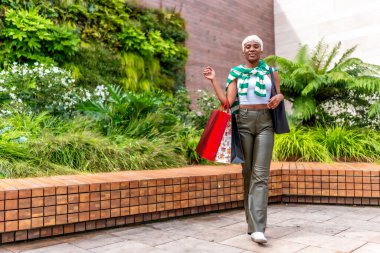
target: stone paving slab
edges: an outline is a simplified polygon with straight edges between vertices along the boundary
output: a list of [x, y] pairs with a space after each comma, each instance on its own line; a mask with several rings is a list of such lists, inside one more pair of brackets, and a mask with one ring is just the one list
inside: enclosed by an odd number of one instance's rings
[[354, 253], [379, 253], [380, 251], [380, 244], [372, 243], [367, 243], [367, 244], [360, 248], [354, 251]]
[[99, 252], [114, 253], [124, 252], [133, 253], [221, 253], [343, 253], [347, 252], [360, 253], [380, 253], [380, 207], [367, 207], [320, 205], [280, 204], [269, 205], [268, 227], [266, 232], [269, 242], [264, 245], [255, 244], [246, 233], [247, 228], [243, 209], [236, 209], [220, 212], [176, 218], [160, 221], [109, 229], [19, 243], [7, 244], [0, 247], [0, 253], [46, 253], [50, 252], [67, 253], [95, 253]]

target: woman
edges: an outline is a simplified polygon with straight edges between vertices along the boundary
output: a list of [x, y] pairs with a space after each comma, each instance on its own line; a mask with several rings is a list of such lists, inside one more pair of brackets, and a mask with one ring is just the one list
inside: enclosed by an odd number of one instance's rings
[[266, 243], [267, 240], [264, 234], [266, 226], [267, 216], [268, 190], [268, 180], [274, 142], [274, 136], [273, 125], [269, 109], [275, 109], [284, 98], [280, 91], [280, 80], [277, 72], [273, 72], [276, 83], [276, 88], [279, 93], [275, 96], [271, 97], [271, 82], [270, 67], [260, 58], [263, 51], [263, 42], [257, 35], [252, 35], [245, 38], [242, 43], [242, 48], [243, 54], [246, 60], [245, 64], [240, 65], [232, 68], [227, 80], [227, 93], [217, 84], [215, 71], [209, 66], [204, 69], [203, 74], [206, 79], [210, 80], [212, 84], [217, 96], [223, 105], [227, 98], [230, 105], [232, 101], [231, 109], [237, 118], [237, 122], [245, 159], [242, 168], [244, 183], [245, 212], [248, 225], [248, 233], [256, 243]]

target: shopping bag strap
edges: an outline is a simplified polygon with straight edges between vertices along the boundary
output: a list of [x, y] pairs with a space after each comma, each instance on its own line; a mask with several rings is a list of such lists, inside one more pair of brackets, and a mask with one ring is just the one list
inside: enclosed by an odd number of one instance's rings
[[277, 95], [276, 84], [276, 83], [273, 72], [272, 68], [270, 66], [269, 70], [271, 77], [272, 89], [271, 87], [272, 95], [273, 96]]
[[230, 106], [227, 95], [226, 96], [226, 101], [224, 105], [221, 104], [220, 107], [220, 109], [218, 110], [223, 111], [227, 111], [225, 112], [230, 113]]

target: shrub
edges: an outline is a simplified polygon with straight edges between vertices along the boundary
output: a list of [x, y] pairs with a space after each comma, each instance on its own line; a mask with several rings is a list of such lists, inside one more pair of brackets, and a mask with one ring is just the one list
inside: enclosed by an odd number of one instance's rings
[[69, 57], [68, 61], [64, 62], [62, 66], [70, 71], [75, 79], [78, 86], [85, 87], [90, 89], [100, 85], [104, 85], [113, 84], [122, 86], [122, 81], [123, 73], [122, 75], [123, 66], [118, 52], [114, 50], [107, 45], [96, 42], [92, 42], [87, 44], [83, 43], [75, 55]]
[[274, 158], [278, 160], [305, 161], [330, 162], [331, 161], [347, 161], [351, 162], [355, 161], [370, 162], [380, 161], [380, 135], [376, 131], [368, 129], [352, 128], [339, 126], [327, 127], [318, 126], [316, 127], [298, 127], [292, 128], [290, 133], [275, 136]]
[[0, 176], [5, 177], [15, 177], [36, 176], [60, 174], [70, 174], [90, 172], [130, 170], [137, 170], [184, 166], [187, 162], [182, 146], [175, 142], [172, 137], [163, 136], [149, 139], [143, 137], [135, 139], [120, 135], [102, 136], [94, 123], [83, 117], [79, 117], [72, 120], [64, 120], [44, 114], [34, 115], [15, 112], [4, 118], [0, 126], [3, 132], [0, 136]]
[[328, 162], [332, 161], [330, 154], [324, 145], [318, 141], [317, 137], [315, 134], [315, 132], [308, 128], [302, 127], [292, 128], [290, 133], [278, 135], [275, 136], [274, 157], [279, 160], [292, 161], [303, 161], [307, 162], [311, 161]]
[[346, 127], [342, 126], [336, 126], [325, 128], [319, 126], [315, 130], [317, 134], [318, 138], [317, 140], [323, 145], [324, 145], [331, 155], [335, 160], [342, 161], [361, 161], [372, 162], [376, 160], [380, 159], [380, 143], [376, 137], [375, 131], [365, 130], [357, 128], [350, 129]]
[[24, 62], [36, 62], [53, 63], [56, 61], [63, 61], [66, 57], [74, 54], [79, 45], [79, 40], [78, 36], [73, 29], [60, 25], [56, 25], [50, 20], [39, 15], [37, 7], [28, 10], [18, 9], [19, 10], [10, 9], [5, 12], [5, 18], [4, 27], [0, 35], [1, 44], [0, 49], [1, 64], [7, 65], [15, 61]]
[[[18, 23], [0, 16], [0, 24], [6, 32], [6, 36], [16, 36], [8, 39], [14, 41], [6, 47], [7, 43], [0, 45], [0, 55], [3, 49], [3, 56], [9, 58], [8, 63], [17, 58], [20, 62], [36, 61], [50, 63], [56, 62], [74, 72], [79, 85], [87, 87], [92, 87], [109, 84], [120, 85], [135, 91], [144, 91], [158, 88], [173, 92], [184, 85], [185, 77], [185, 65], [187, 58], [187, 49], [183, 46], [187, 36], [183, 19], [173, 11], [164, 11], [145, 8], [120, 0], [98, 1], [68, 1], [30, 0], [26, 4], [21, 1], [6, 1], [0, 8], [7, 13], [12, 13], [13, 16], [26, 18], [31, 27], [17, 27], [20, 31], [15, 33], [14, 23]], [[137, 57], [143, 58], [145, 65], [141, 68], [147, 72], [145, 76], [140, 68], [133, 68], [126, 64]], [[13, 43], [17, 43], [17, 47], [22, 46], [25, 50], [14, 50]], [[35, 33], [33, 25], [37, 25], [40, 30]], [[24, 36], [21, 42], [17, 40], [20, 35]], [[153, 66], [155, 71], [149, 72]]]
[[75, 87], [75, 81], [69, 72], [52, 65], [46, 66], [43, 64], [35, 63], [31, 65], [25, 64], [22, 65], [15, 63], [12, 66], [0, 72], [0, 101], [3, 108], [9, 105], [20, 110], [30, 110], [39, 113], [45, 111], [55, 114], [68, 115], [72, 113], [78, 103], [87, 98], [98, 99], [102, 100], [105, 94], [99, 91], [102, 87], [97, 87], [94, 94], [90, 93], [89, 90]]

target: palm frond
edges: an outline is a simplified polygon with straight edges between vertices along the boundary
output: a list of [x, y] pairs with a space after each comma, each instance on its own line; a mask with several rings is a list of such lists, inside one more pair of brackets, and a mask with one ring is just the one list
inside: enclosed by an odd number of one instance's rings
[[307, 64], [309, 60], [309, 49], [308, 45], [302, 45], [297, 52], [296, 56], [295, 57], [294, 62], [300, 64]]
[[301, 95], [303, 96], [307, 96], [321, 88], [323, 85], [323, 80], [322, 82], [321, 78], [316, 78], [307, 84], [305, 88], [302, 90]]
[[356, 49], [357, 47], [357, 45], [354, 46], [346, 50], [336, 64], [336, 66], [339, 65], [348, 59]]
[[287, 72], [291, 72], [295, 69], [297, 69], [300, 65], [295, 63], [292, 61], [285, 58], [273, 55], [271, 55], [267, 57], [263, 60], [269, 65], [278, 67], [280, 70], [281, 71], [287, 73]]
[[354, 80], [350, 83], [349, 88], [360, 91], [365, 93], [370, 94], [375, 92], [380, 93], [380, 78], [369, 76], [360, 76], [362, 77], [358, 77], [351, 79]]
[[307, 120], [311, 118], [311, 116], [315, 114], [316, 106], [316, 102], [314, 98], [313, 97], [303, 96], [299, 96], [294, 100], [293, 107], [294, 110], [292, 114], [295, 118], [302, 120]]
[[268, 56], [263, 59], [268, 65], [272, 66], [276, 66], [277, 64], [277, 60], [279, 57], [275, 55], [270, 55]]
[[309, 65], [303, 65], [303, 66], [298, 68], [294, 70], [290, 76], [296, 80], [298, 81], [302, 81], [304, 84], [305, 85], [311, 80], [315, 79], [317, 76], [315, 72], [311, 66]]
[[114, 85], [109, 85], [108, 87], [109, 97], [109, 101], [112, 103], [119, 104], [123, 104], [128, 101], [129, 98], [127, 94], [123, 89], [122, 87]]
[[368, 113], [369, 118], [370, 117], [374, 117], [380, 115], [380, 101], [378, 101], [376, 102], [370, 106]]
[[83, 112], [86, 114], [94, 116], [97, 120], [104, 119], [110, 114], [110, 110], [108, 107], [101, 103], [88, 100], [84, 102], [78, 106], [79, 111]]
[[337, 83], [348, 83], [352, 82], [353, 78], [347, 72], [341, 71], [332, 71], [334, 72], [330, 72], [325, 75], [327, 77], [326, 82], [327, 85], [325, 86], [332, 86]]
[[310, 58], [310, 64], [316, 72], [319, 72], [320, 68], [321, 65], [324, 59], [328, 46], [324, 41], [323, 39], [319, 41], [315, 47], [312, 54]]
[[363, 64], [363, 61], [361, 59], [357, 58], [349, 58], [342, 61], [341, 61], [337, 64], [334, 67], [331, 71], [340, 70], [344, 71], [352, 69]]
[[339, 50], [341, 46], [341, 42], [339, 41], [333, 48], [327, 58], [326, 62], [325, 62], [323, 67], [321, 71], [321, 73], [325, 73], [329, 67], [332, 62], [332, 60], [336, 57], [339, 52]]
[[366, 69], [363, 73], [363, 75], [367, 75], [376, 76], [380, 77], [380, 66], [378, 65], [366, 63], [363, 62], [361, 66]]
[[299, 93], [303, 88], [303, 84], [299, 82], [298, 82], [292, 78], [286, 77], [281, 77], [281, 89], [288, 90], [292, 92]]

